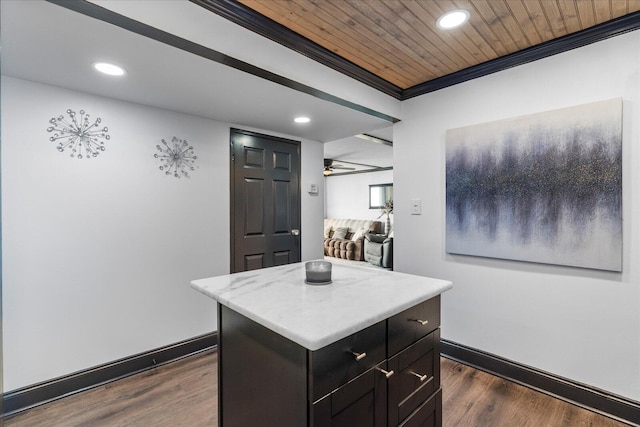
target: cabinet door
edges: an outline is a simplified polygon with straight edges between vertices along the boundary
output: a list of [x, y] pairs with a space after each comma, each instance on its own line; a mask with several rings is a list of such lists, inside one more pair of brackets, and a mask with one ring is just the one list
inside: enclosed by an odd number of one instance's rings
[[396, 373], [389, 379], [388, 392], [389, 399], [388, 416], [388, 426], [392, 427], [400, 424], [440, 388], [439, 330], [436, 330], [388, 360], [388, 368]]
[[312, 427], [386, 427], [387, 411], [387, 378], [378, 368], [386, 370], [386, 362], [383, 362], [345, 384], [321, 399], [312, 404]]
[[398, 427], [442, 427], [442, 391], [440, 388], [430, 399], [425, 402]]

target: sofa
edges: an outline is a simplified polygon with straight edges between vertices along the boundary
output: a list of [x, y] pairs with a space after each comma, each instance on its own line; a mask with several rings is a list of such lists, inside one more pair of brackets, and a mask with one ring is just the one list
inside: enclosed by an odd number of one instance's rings
[[364, 261], [364, 236], [368, 233], [378, 234], [382, 232], [383, 226], [382, 222], [375, 220], [343, 219], [324, 219], [324, 255], [326, 256], [349, 260]]
[[365, 234], [364, 247], [364, 258], [368, 263], [388, 269], [393, 269], [393, 237], [384, 235], [367, 233]]

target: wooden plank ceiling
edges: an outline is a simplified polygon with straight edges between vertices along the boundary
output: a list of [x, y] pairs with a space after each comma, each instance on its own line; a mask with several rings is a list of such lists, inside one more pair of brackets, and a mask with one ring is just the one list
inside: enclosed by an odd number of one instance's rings
[[[640, 10], [640, 0], [237, 0], [246, 6], [402, 89], [406, 89], [566, 35], [571, 34]], [[470, 12], [470, 21], [459, 29], [443, 30], [436, 27], [436, 20], [445, 12], [454, 9], [464, 9]]]

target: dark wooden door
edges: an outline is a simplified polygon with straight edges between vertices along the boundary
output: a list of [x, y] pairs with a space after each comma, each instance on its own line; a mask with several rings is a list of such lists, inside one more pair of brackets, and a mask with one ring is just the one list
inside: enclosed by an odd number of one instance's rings
[[231, 267], [232, 273], [291, 263], [300, 261], [300, 142], [293, 141], [236, 129], [231, 129]]

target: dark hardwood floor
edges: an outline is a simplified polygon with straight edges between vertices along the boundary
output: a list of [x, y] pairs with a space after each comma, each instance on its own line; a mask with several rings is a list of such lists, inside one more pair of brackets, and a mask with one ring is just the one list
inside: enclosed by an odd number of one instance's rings
[[441, 362], [441, 379], [443, 390], [443, 425], [447, 426], [536, 427], [572, 427], [576, 426], [611, 427], [628, 425], [525, 387], [442, 357]]
[[[208, 426], [217, 426], [217, 352], [209, 351], [176, 362], [34, 408], [5, 420], [6, 427], [37, 426]], [[610, 427], [627, 425], [450, 360], [442, 358], [443, 418], [445, 427], [464, 426], [518, 427], [522, 426], [541, 427], [581, 426]]]
[[5, 427], [16, 426], [45, 426], [49, 427], [96, 426], [217, 426], [217, 351], [208, 351], [83, 392], [34, 408], [5, 420]]

